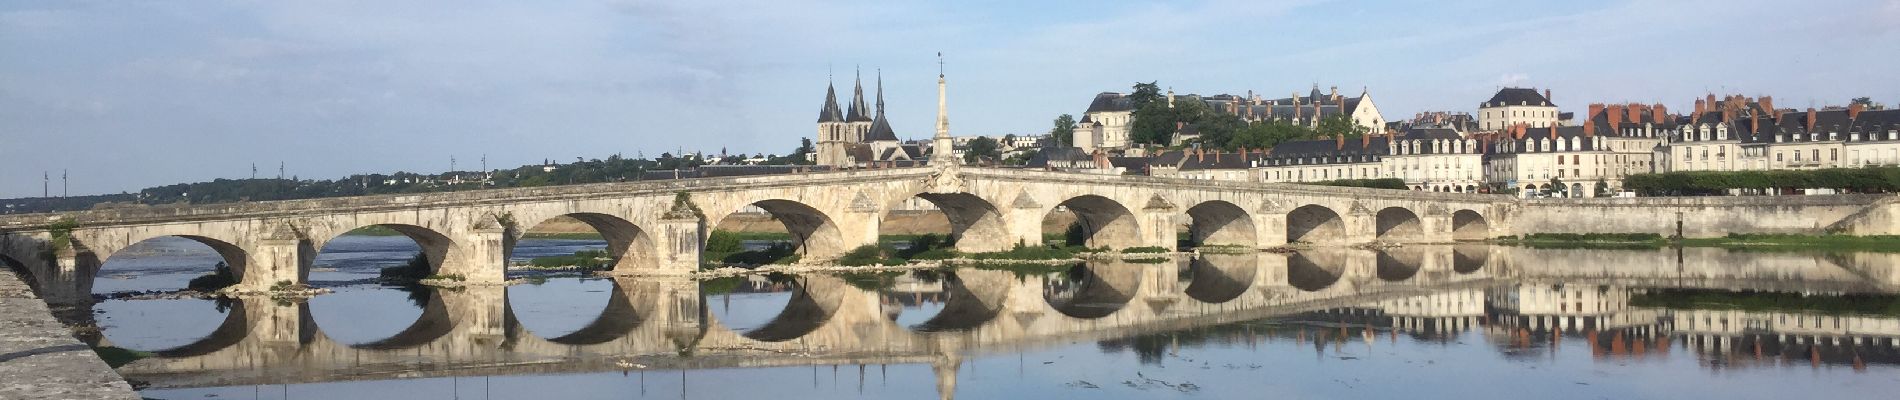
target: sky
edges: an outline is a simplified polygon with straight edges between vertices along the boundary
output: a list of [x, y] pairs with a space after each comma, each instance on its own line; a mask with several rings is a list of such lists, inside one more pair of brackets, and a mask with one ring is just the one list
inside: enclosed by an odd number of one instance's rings
[[1722, 1], [1170, 1], [732, 1], [562, 0], [533, 1], [233, 0], [174, 1], [0, 0], [0, 169], [0, 197], [38, 197], [49, 170], [55, 196], [65, 170], [72, 195], [114, 193], [158, 185], [226, 178], [273, 177], [278, 168], [303, 179], [337, 178], [356, 173], [411, 171], [473, 170], [557, 161], [681, 152], [786, 153], [812, 135], [828, 80], [846, 97], [860, 75], [868, 93], [881, 73], [890, 119], [901, 139], [927, 139], [934, 131], [937, 52], [943, 52], [953, 135], [1042, 134], [1058, 114], [1081, 114], [1094, 94], [1152, 80], [1179, 93], [1284, 95], [1313, 88], [1370, 94], [1388, 120], [1423, 111], [1472, 111], [1501, 86], [1549, 88], [1562, 109], [1579, 112], [1592, 102], [1661, 102], [1682, 111], [1703, 94], [1773, 95], [1784, 108], [1841, 104], [1860, 96], [1900, 105], [1900, 0]]

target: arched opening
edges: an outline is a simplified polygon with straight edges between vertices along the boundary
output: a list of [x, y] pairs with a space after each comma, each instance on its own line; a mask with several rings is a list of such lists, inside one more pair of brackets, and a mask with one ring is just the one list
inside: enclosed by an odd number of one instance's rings
[[1488, 239], [1492, 236], [1487, 222], [1481, 214], [1471, 210], [1458, 210], [1453, 213], [1451, 219], [1453, 239], [1459, 241], [1479, 241]]
[[1533, 184], [1527, 184], [1522, 194], [1521, 193], [1522, 197], [1527, 198], [1531, 198], [1536, 197], [1539, 192], [1538, 188]]
[[570, 279], [558, 281], [551, 280], [536, 284], [515, 285], [508, 288], [509, 311], [518, 326], [550, 342], [571, 345], [590, 345], [610, 342], [625, 337], [648, 318], [636, 305], [638, 294], [630, 293], [631, 289], [612, 279]]
[[1376, 252], [1376, 274], [1379, 279], [1386, 281], [1403, 281], [1411, 278], [1417, 274], [1423, 263], [1424, 255], [1417, 251], [1386, 251], [1382, 250]]
[[[903, 255], [914, 255], [940, 248], [969, 252], [990, 252], [1007, 250], [1014, 245], [998, 211], [990, 202], [969, 193], [921, 193], [902, 201], [888, 206], [879, 223], [880, 243], [885, 243]], [[946, 256], [944, 252], [932, 252], [937, 256]]]
[[1195, 247], [1209, 245], [1246, 246], [1251, 247], [1257, 245], [1254, 225], [1251, 217], [1244, 209], [1232, 203], [1218, 200], [1205, 202], [1188, 209], [1187, 213], [1191, 220], [1188, 229], [1188, 244]]
[[1318, 291], [1330, 287], [1339, 281], [1344, 273], [1344, 262], [1343, 255], [1336, 252], [1313, 253], [1309, 252], [1296, 252], [1288, 255], [1287, 266], [1287, 283], [1299, 290], [1310, 292]]
[[909, 322], [919, 319], [921, 315], [911, 317], [908, 321], [901, 313], [897, 321], [913, 330], [921, 332], [957, 332], [973, 330], [995, 319], [1002, 309], [1003, 302], [1010, 288], [1018, 283], [1012, 273], [1002, 271], [965, 270], [936, 273], [917, 272], [912, 275], [922, 278], [934, 276], [938, 278], [943, 296], [940, 305], [934, 315], [915, 323]]
[[[312, 265], [312, 284], [332, 286], [333, 293], [311, 298], [308, 306], [312, 319], [330, 340], [346, 345], [380, 349], [407, 348], [427, 343], [446, 333], [452, 324], [436, 290], [414, 282], [437, 275], [449, 254], [452, 243], [445, 235], [429, 229], [411, 225], [390, 224], [364, 226], [327, 240], [316, 252]], [[380, 285], [347, 284], [365, 281], [381, 282]]]
[[243, 329], [243, 315], [232, 315], [231, 302], [195, 297], [143, 296], [148, 294], [190, 290], [209, 292], [219, 290], [241, 282], [248, 256], [244, 250], [228, 242], [200, 236], [161, 236], [138, 241], [112, 253], [92, 271], [87, 271], [91, 279], [82, 279], [81, 289], [101, 300], [91, 304], [91, 312], [75, 317], [90, 319], [99, 329], [97, 336], [82, 333], [81, 339], [100, 347], [114, 347], [147, 351], [182, 348], [214, 339], [217, 327], [230, 324], [234, 317], [239, 329]]
[[1340, 215], [1331, 209], [1320, 205], [1307, 205], [1296, 208], [1287, 214], [1287, 242], [1320, 243], [1334, 243], [1344, 241], [1346, 236], [1344, 222]]
[[1422, 224], [1419, 217], [1411, 210], [1401, 207], [1389, 207], [1379, 211], [1376, 215], [1376, 235], [1378, 240], [1393, 242], [1405, 242], [1422, 240], [1424, 236]]
[[1133, 269], [1122, 269], [1106, 270], [1089, 263], [1079, 263], [1064, 272], [1043, 276], [1043, 298], [1052, 308], [1065, 315], [1076, 318], [1095, 319], [1111, 315], [1125, 307], [1133, 297], [1139, 284], [1140, 271]]
[[845, 297], [858, 289], [841, 279], [831, 276], [812, 275], [789, 279], [791, 283], [790, 295], [781, 311], [767, 322], [754, 328], [738, 327], [746, 338], [767, 342], [780, 342], [800, 338], [824, 326], [839, 308]]
[[1255, 278], [1258, 268], [1255, 268], [1253, 255], [1204, 254], [1192, 260], [1185, 272], [1189, 275], [1188, 284], [1184, 292], [1191, 298], [1204, 303], [1217, 304], [1228, 302], [1246, 293]]
[[1455, 245], [1453, 248], [1452, 260], [1454, 272], [1464, 274], [1472, 273], [1481, 270], [1488, 261], [1489, 253], [1489, 246], [1479, 245]]
[[758, 201], [721, 217], [708, 237], [704, 257], [708, 262], [750, 265], [793, 263], [803, 259], [817, 259], [834, 257], [845, 252], [842, 235], [829, 216], [810, 206], [793, 201], [773, 199]]
[[590, 344], [603, 343], [622, 336], [640, 323], [642, 316], [634, 312], [631, 301], [614, 280], [594, 277], [554, 276], [529, 278], [527, 283], [509, 286], [505, 289], [508, 308], [517, 325], [538, 337], [561, 344]]
[[[1135, 216], [1126, 207], [1115, 201], [1101, 196], [1085, 195], [1066, 200], [1044, 217], [1044, 238], [1050, 237], [1051, 229], [1058, 226], [1065, 245], [1120, 249], [1140, 246], [1139, 229]], [[1072, 222], [1063, 224], [1064, 219]]]
[[[651, 253], [654, 248], [648, 235], [639, 227], [624, 219], [612, 215], [597, 213], [571, 213], [546, 219], [518, 233], [518, 238], [511, 244], [510, 263], [514, 266], [525, 266], [533, 270], [560, 270], [583, 271], [649, 268], [658, 264]], [[520, 271], [522, 268], [511, 268], [511, 272]]]
[[1569, 197], [1579, 198], [1588, 197], [1584, 190], [1580, 183], [1572, 183], [1568, 191]]

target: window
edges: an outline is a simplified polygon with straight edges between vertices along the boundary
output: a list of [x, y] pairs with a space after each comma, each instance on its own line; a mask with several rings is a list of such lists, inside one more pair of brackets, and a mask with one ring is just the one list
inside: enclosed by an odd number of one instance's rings
[[1829, 149], [1829, 156], [1830, 154], [1829, 160], [1832, 161], [1837, 161], [1838, 159], [1838, 149]]
[[1813, 149], [1812, 151], [1811, 149], [1812, 155], [1812, 159], [1817, 162], [1821, 160], [1820, 155], [1819, 149]]
[[1802, 160], [1801, 153], [1797, 150], [1792, 152], [1793, 154], [1793, 161], [1798, 162]]
[[1778, 162], [1783, 162], [1784, 160], [1783, 153], [1778, 151], [1775, 155], [1775, 161]]

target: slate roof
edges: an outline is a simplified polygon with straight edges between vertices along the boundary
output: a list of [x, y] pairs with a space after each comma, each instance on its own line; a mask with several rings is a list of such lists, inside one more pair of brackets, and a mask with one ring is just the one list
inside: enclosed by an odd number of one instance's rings
[[1100, 112], [1131, 111], [1135, 108], [1131, 99], [1121, 93], [1109, 92], [1104, 92], [1097, 95], [1091, 103], [1089, 107], [1085, 112], [1089, 113]]
[[1493, 107], [1513, 105], [1554, 106], [1546, 97], [1535, 89], [1529, 88], [1502, 88], [1492, 98], [1484, 103], [1482, 107]]
[[1272, 148], [1263, 160], [1263, 165], [1288, 165], [1354, 163], [1376, 161], [1389, 153], [1389, 138], [1385, 136], [1376, 136], [1363, 144], [1360, 138], [1345, 138], [1343, 145], [1336, 139], [1306, 140], [1284, 142]]
[[1234, 152], [1209, 151], [1205, 153], [1186, 156], [1178, 169], [1185, 171], [1192, 170], [1237, 169], [1246, 169], [1251, 167], [1251, 160], [1255, 158], [1253, 155]]
[[821, 109], [817, 122], [821, 123], [828, 122], [840, 122], [844, 121], [844, 116], [838, 105], [835, 90], [832, 85], [828, 84], [825, 102]]
[[869, 141], [896, 141], [898, 140], [884, 114], [880, 111], [874, 120], [871, 127], [864, 140]]

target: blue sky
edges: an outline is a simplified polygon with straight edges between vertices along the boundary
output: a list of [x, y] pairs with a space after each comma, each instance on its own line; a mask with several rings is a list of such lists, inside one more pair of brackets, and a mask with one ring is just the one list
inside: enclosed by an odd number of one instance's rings
[[867, 86], [881, 68], [891, 119], [901, 138], [924, 138], [934, 129], [936, 51], [947, 55], [953, 134], [1044, 133], [1055, 114], [1080, 113], [1095, 92], [1124, 91], [1135, 81], [1156, 81], [1179, 92], [1284, 94], [1316, 84], [1352, 93], [1368, 88], [1388, 119], [1428, 110], [1472, 111], [1500, 85], [1550, 87], [1565, 110], [1581, 110], [1588, 102], [1663, 102], [1679, 110], [1704, 93], [1770, 94], [1783, 106], [1839, 104], [1857, 95], [1900, 104], [1900, 0], [1590, 2], [1480, 1], [1454, 3], [1393, 1], [1020, 2], [586, 1], [8, 1], [0, 2], [0, 162], [0, 197], [38, 196], [42, 171], [71, 170], [73, 194], [110, 193], [169, 183], [247, 177], [254, 162], [269, 177], [280, 161], [301, 178], [332, 178], [360, 172], [445, 171], [452, 155], [471, 170], [486, 153], [490, 167], [684, 150], [784, 153], [812, 134], [828, 71], [847, 93], [854, 66], [862, 66]]

